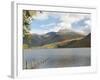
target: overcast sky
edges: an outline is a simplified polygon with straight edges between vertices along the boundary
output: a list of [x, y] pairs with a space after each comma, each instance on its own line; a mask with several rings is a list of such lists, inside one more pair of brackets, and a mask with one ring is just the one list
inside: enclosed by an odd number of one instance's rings
[[29, 32], [39, 34], [43, 34], [53, 31], [51, 32], [56, 32], [60, 30], [60, 29], [64, 29], [73, 31], [84, 34], [86, 35], [90, 33], [90, 14], [86, 14], [74, 13], [68, 13], [54, 12], [43, 12], [37, 11], [37, 12], [36, 16], [33, 16], [34, 19], [33, 20], [31, 24], [30, 23], [31, 31]]

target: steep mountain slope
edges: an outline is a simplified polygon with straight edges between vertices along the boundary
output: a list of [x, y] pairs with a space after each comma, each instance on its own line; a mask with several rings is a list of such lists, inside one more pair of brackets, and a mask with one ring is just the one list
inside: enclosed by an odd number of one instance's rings
[[73, 39], [81, 37], [83, 37], [83, 35], [70, 31], [71, 32], [67, 32], [67, 30], [62, 30], [64, 31], [54, 32], [50, 32], [43, 35], [32, 34], [32, 43], [31, 41], [32, 44], [30, 45], [35, 46], [42, 46], [48, 44], [62, 41], [67, 40]]
[[91, 34], [88, 35], [82, 39], [78, 40], [71, 40], [73, 41], [63, 43], [63, 45], [59, 44], [58, 47], [61, 48], [71, 48], [84, 47], [90, 47], [91, 45]]

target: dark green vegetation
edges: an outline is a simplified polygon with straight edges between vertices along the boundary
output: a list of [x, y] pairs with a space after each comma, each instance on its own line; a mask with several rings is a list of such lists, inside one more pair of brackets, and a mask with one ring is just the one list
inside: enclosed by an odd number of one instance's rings
[[33, 20], [32, 16], [36, 15], [36, 11], [27, 10], [23, 10], [23, 47], [25, 48], [29, 48], [31, 43], [32, 37], [32, 36], [29, 31], [30, 31], [30, 26], [29, 26], [31, 21]]

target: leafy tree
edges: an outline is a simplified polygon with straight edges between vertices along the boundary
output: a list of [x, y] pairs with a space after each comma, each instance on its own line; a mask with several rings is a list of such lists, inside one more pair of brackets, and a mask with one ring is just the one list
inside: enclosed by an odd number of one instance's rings
[[29, 46], [30, 48], [32, 36], [30, 32], [30, 24], [33, 19], [34, 18], [32, 17], [36, 15], [36, 11], [32, 10], [23, 10], [23, 43]]

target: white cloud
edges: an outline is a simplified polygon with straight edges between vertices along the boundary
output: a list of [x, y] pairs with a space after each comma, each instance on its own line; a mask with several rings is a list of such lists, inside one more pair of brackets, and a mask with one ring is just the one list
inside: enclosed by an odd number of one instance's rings
[[41, 12], [43, 13], [37, 12], [36, 16], [33, 16], [33, 19], [41, 20], [45, 20], [48, 19], [48, 12]]
[[87, 20], [84, 22], [88, 25], [84, 26], [85, 27], [81, 30], [85, 33], [83, 34], [87, 34], [85, 35], [89, 34], [91, 31], [91, 24], [90, 26], [91, 20]]
[[84, 26], [79, 26], [83, 28], [79, 29], [77, 29], [77, 30], [73, 28], [71, 24], [74, 22], [80, 21], [81, 20], [85, 18], [90, 18], [90, 15], [86, 14], [80, 14], [70, 13], [66, 13], [68, 14], [63, 14], [61, 17], [62, 23], [61, 23], [58, 25], [62, 28], [60, 29], [68, 29], [73, 31], [82, 33], [86, 34], [90, 33], [90, 20], [86, 20], [85, 23], [88, 25]]
[[[86, 25], [86, 26], [83, 27], [83, 30], [82, 28], [78, 30], [76, 30], [72, 27], [71, 23], [76, 22], [83, 19], [89, 15], [83, 14], [73, 14], [69, 13], [65, 14], [67, 13], [61, 13], [63, 14], [59, 14], [61, 18], [61, 22], [56, 25], [57, 26], [50, 28], [52, 29], [48, 29], [48, 27], [49, 26], [54, 26], [55, 23], [48, 24], [48, 25], [41, 25], [41, 27], [44, 27], [45, 26], [45, 29], [46, 29], [47, 26], [47, 30], [44, 31], [46, 32], [45, 33], [53, 31], [56, 32], [60, 30], [60, 29], [64, 29], [71, 30], [77, 32], [79, 32], [85, 34], [89, 33], [90, 29], [89, 31], [90, 27]], [[90, 24], [90, 20], [88, 20], [84, 22], [87, 24]], [[57, 15], [58, 15], [58, 14], [57, 13]]]
[[[60, 30], [61, 29], [66, 29], [73, 30], [72, 25], [71, 27], [71, 23], [79, 20], [83, 18], [83, 16], [80, 17], [78, 14], [76, 18], [76, 16], [75, 13], [73, 17], [71, 14], [72, 13], [61, 13], [59, 14], [61, 21], [61, 22], [56, 25], [56, 26], [51, 29], [48, 30], [51, 31], [55, 31], [56, 32]], [[56, 16], [56, 13], [55, 14]], [[58, 15], [58, 14], [57, 13], [57, 15]]]
[[[41, 20], [45, 20], [49, 18], [48, 16], [50, 15], [54, 15], [54, 17], [55, 17], [59, 16], [61, 21], [61, 22], [56, 25], [55, 24], [55, 23], [46, 24], [45, 26], [45, 24], [40, 26], [43, 30], [44, 27], [44, 29], [45, 30], [41, 31], [38, 32], [42, 34], [53, 31], [56, 32], [60, 30], [61, 29], [66, 29], [69, 30], [67, 29], [78, 32], [85, 34], [89, 33], [90, 31], [90, 20], [85, 21], [86, 24], [89, 24], [87, 25], [82, 28], [78, 30], [75, 30], [72, 26], [71, 24], [74, 22], [76, 22], [85, 18], [90, 18], [90, 15], [86, 14], [80, 14], [76, 13], [78, 14], [74, 13], [59, 13], [53, 12], [55, 13], [47, 12], [41, 12], [43, 13], [37, 12], [37, 15], [33, 17], [34, 19]], [[50, 26], [55, 26], [51, 28], [47, 28]]]
[[41, 28], [48, 29], [48, 27], [53, 26], [56, 24], [54, 23], [48, 23], [50, 24], [45, 24], [40, 26]]

